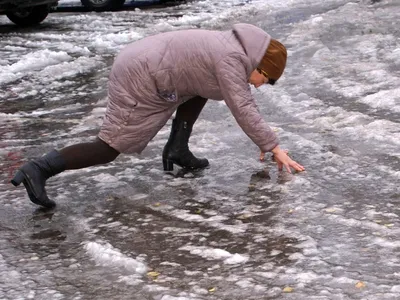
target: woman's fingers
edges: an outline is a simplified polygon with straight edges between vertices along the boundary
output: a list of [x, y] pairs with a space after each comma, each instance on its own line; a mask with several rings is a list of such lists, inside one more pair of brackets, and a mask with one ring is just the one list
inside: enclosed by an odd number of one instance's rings
[[304, 171], [305, 170], [304, 166], [300, 165], [299, 163], [295, 162], [296, 166], [296, 170], [299, 171]]
[[278, 167], [278, 171], [282, 171], [284, 166], [289, 173], [292, 173], [291, 168], [292, 168], [296, 171], [300, 172], [306, 170], [303, 166], [299, 164], [288, 156], [288, 150], [283, 150], [279, 153], [275, 154], [272, 156], [272, 160], [276, 162]]
[[261, 152], [260, 155], [260, 161], [265, 161], [265, 152]]
[[295, 170], [300, 172], [305, 170], [305, 168], [301, 165], [294, 161], [292, 161], [291, 168], [292, 166]]
[[292, 173], [291, 170], [291, 169], [289, 164], [285, 164], [286, 170], [289, 172], [287, 173]]
[[284, 162], [277, 160], [278, 170], [281, 171], [282, 171], [283, 167], [284, 166], [286, 170], [290, 173], [292, 173], [291, 168], [292, 168], [296, 171], [301, 172], [305, 170], [305, 168], [301, 165], [294, 161], [290, 159], [288, 161]]

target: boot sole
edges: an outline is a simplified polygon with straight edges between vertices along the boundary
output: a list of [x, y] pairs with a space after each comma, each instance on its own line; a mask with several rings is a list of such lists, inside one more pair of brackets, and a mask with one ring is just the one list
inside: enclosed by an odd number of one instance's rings
[[173, 166], [174, 164], [186, 170], [190, 170], [192, 171], [204, 169], [208, 167], [209, 167], [209, 163], [206, 165], [201, 167], [195, 168], [194, 168], [183, 166], [175, 161], [174, 160], [164, 159], [163, 160], [163, 167], [164, 171], [173, 171]]

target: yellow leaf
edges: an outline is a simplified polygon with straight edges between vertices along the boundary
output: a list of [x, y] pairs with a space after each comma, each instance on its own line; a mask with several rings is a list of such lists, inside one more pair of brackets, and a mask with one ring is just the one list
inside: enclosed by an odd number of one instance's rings
[[384, 226], [389, 227], [393, 227], [395, 225], [393, 224], [384, 224]]
[[378, 224], [382, 222], [381, 220], [374, 220], [374, 222], [378, 223]]
[[294, 210], [293, 209], [289, 209], [288, 212], [289, 213], [293, 213]]
[[153, 271], [151, 271], [146, 274], [150, 277], [151, 277], [155, 278], [159, 276], [160, 274], [160, 273]]
[[197, 209], [196, 209], [195, 213], [197, 214], [201, 214], [203, 210], [199, 208]]
[[289, 293], [293, 292], [294, 289], [291, 287], [286, 287], [282, 290], [284, 291], [282, 292]]
[[250, 214], [246, 214], [245, 212], [245, 214], [238, 216], [237, 219], [241, 219], [242, 220], [250, 218], [252, 216]]
[[336, 209], [334, 208], [329, 208], [324, 210], [327, 211], [325, 212], [332, 213], [336, 211]]
[[212, 287], [207, 290], [211, 293], [215, 292], [216, 288], [214, 287]]
[[154, 206], [158, 207], [162, 204], [158, 202], [152, 205], [154, 205]]
[[361, 281], [360, 281], [356, 283], [355, 287], [360, 289], [366, 287], [365, 283]]

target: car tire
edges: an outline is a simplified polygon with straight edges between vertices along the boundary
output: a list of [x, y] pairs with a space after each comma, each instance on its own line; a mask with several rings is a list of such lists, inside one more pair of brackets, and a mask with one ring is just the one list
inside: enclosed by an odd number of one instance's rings
[[98, 11], [108, 11], [117, 10], [121, 8], [125, 2], [125, 0], [81, 0], [82, 5], [91, 10]]
[[20, 26], [30, 26], [35, 25], [40, 23], [46, 18], [49, 13], [49, 6], [47, 5], [38, 5], [40, 6], [35, 6], [27, 8], [21, 9], [20, 10], [6, 13], [6, 16], [14, 23]]

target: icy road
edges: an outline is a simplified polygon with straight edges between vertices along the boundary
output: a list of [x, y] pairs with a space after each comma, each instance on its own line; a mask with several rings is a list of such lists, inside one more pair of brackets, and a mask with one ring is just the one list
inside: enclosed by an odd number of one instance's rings
[[[203, 0], [173, 6], [100, 13], [80, 12], [53, 13], [37, 28], [17, 29], [4, 16], [0, 17], [0, 299], [55, 299], [250, 300], [269, 299], [318, 300], [360, 299], [365, 300], [400, 299], [400, 1], [342, 0]], [[66, 172], [48, 181], [48, 193], [59, 205], [52, 211], [40, 211], [29, 200], [24, 189], [14, 187], [8, 182], [19, 165], [52, 149], [95, 138], [106, 106], [107, 79], [114, 57], [124, 45], [154, 33], [188, 28], [229, 29], [236, 22], [247, 22], [260, 26], [288, 47], [289, 58], [286, 72], [278, 84], [253, 91], [264, 117], [280, 136], [283, 148], [288, 148], [294, 159], [306, 167], [306, 172], [293, 175], [278, 172], [271, 161], [258, 162], [258, 150], [239, 128], [224, 103], [210, 101], [195, 126], [191, 142], [193, 152], [210, 160], [211, 168], [195, 173], [163, 174], [160, 154], [169, 134], [170, 121], [140, 156], [122, 156], [108, 165]]]

